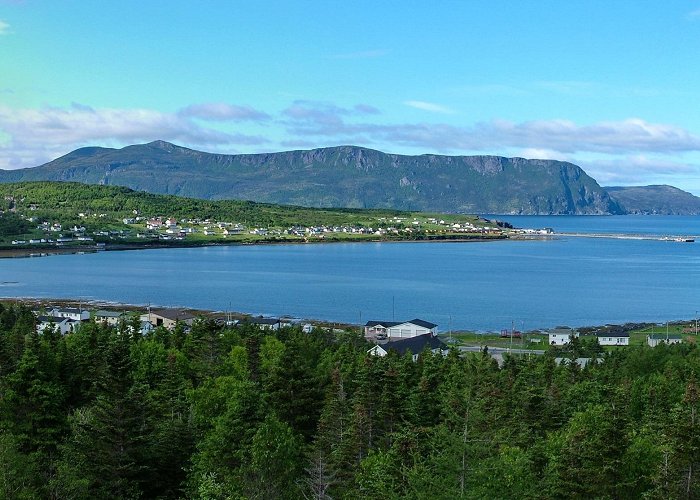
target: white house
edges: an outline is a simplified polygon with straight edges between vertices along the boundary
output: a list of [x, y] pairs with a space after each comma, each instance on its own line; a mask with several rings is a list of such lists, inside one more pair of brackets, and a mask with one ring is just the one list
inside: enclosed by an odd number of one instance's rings
[[386, 356], [388, 353], [388, 351], [384, 349], [381, 345], [375, 345], [367, 351], [367, 354], [382, 357]]
[[628, 346], [630, 338], [629, 337], [629, 333], [612, 333], [609, 332], [605, 333], [598, 333], [597, 336], [598, 341], [601, 346]]
[[647, 343], [650, 347], [654, 347], [660, 344], [675, 344], [682, 343], [683, 340], [681, 335], [675, 334], [652, 334], [647, 336]]
[[75, 321], [85, 321], [90, 319], [90, 315], [89, 311], [78, 308], [55, 308], [49, 311], [49, 315], [59, 318], [66, 318], [71, 319]]
[[419, 319], [412, 319], [414, 320], [401, 322], [377, 321], [368, 321], [364, 328], [365, 337], [379, 339], [387, 339], [409, 338], [427, 334], [437, 335], [438, 331], [438, 325]]
[[257, 317], [253, 317], [247, 320], [249, 323], [257, 326], [263, 330], [278, 330], [282, 326], [280, 319], [271, 318]]
[[38, 333], [43, 333], [47, 327], [53, 328], [57, 328], [60, 334], [64, 335], [75, 331], [81, 322], [66, 318], [51, 316], [38, 316], [37, 326], [36, 328]]
[[579, 334], [577, 331], [569, 328], [557, 328], [549, 331], [549, 345], [560, 346], [568, 344], [572, 338], [577, 338]]

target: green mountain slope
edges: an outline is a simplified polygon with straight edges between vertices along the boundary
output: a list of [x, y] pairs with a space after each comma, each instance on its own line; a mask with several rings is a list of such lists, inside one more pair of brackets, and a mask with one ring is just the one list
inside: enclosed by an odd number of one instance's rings
[[39, 167], [12, 171], [0, 171], [0, 182], [43, 180], [73, 181], [92, 184], [120, 185], [143, 191], [208, 199], [237, 199], [315, 207], [384, 208], [447, 212], [521, 214], [599, 214], [622, 213], [621, 209], [596, 182], [577, 166], [566, 162], [485, 156], [396, 155], [359, 147], [348, 146], [264, 154], [223, 155], [200, 152], [159, 141], [147, 144], [129, 146], [121, 149], [82, 148]]
[[650, 186], [626, 187], [609, 187], [605, 188], [612, 198], [622, 206], [628, 214], [637, 214], [678, 215], [700, 215], [700, 199], [690, 193], [668, 185], [652, 185]]

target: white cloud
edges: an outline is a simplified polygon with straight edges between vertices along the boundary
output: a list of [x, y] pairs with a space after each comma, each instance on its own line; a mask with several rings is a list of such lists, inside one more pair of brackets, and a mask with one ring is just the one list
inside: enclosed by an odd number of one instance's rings
[[89, 145], [122, 145], [161, 139], [204, 148], [235, 144], [254, 145], [266, 142], [264, 138], [236, 133], [229, 133], [199, 125], [187, 117], [145, 109], [114, 109], [108, 108], [94, 109], [88, 106], [74, 103], [70, 108], [14, 109], [0, 105], [0, 132], [9, 138], [0, 147], [0, 168], [14, 168], [34, 166], [47, 161], [78, 147]]
[[690, 163], [659, 157], [640, 154], [586, 161], [578, 163], [602, 185], [613, 185], [618, 184], [627, 185], [644, 183], [648, 184], [657, 183], [672, 183], [680, 177], [691, 177], [700, 175], [700, 166]]
[[584, 81], [541, 81], [535, 82], [534, 86], [539, 89], [543, 89], [555, 93], [567, 95], [585, 95], [601, 89], [603, 86], [596, 83]]
[[299, 136], [307, 140], [313, 137], [335, 138], [338, 143], [347, 143], [352, 139], [386, 143], [431, 151], [450, 152], [480, 151], [489, 152], [501, 152], [512, 149], [524, 150], [546, 150], [563, 156], [581, 152], [613, 154], [625, 154], [645, 152], [673, 153], [700, 151], [700, 137], [674, 125], [650, 123], [636, 117], [616, 122], [600, 122], [590, 125], [579, 125], [571, 121], [559, 119], [522, 122], [518, 123], [502, 120], [482, 122], [469, 126], [459, 126], [446, 124], [408, 123], [391, 124], [361, 123], [349, 119], [349, 111], [327, 103], [298, 102], [285, 111], [287, 132], [293, 136]]
[[451, 114], [455, 112], [452, 109], [438, 104], [422, 101], [413, 100], [409, 100], [404, 102], [405, 105], [418, 109], [436, 113]]
[[10, 25], [2, 20], [0, 20], [0, 35], [10, 34]]
[[179, 114], [185, 117], [191, 117], [211, 121], [264, 121], [270, 119], [270, 115], [245, 105], [234, 105], [225, 103], [216, 102], [210, 103], [193, 104], [180, 110]]
[[568, 155], [564, 155], [560, 152], [548, 149], [526, 148], [516, 153], [516, 157], [517, 156], [528, 159], [556, 160], [563, 161], [571, 161], [571, 159]]
[[692, 11], [687, 14], [688, 19], [693, 20], [695, 20], [700, 19], [700, 8], [697, 9]]

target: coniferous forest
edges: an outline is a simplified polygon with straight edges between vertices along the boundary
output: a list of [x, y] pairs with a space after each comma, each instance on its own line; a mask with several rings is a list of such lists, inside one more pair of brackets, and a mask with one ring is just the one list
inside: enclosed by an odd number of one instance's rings
[[426, 352], [417, 361], [391, 353], [385, 358], [367, 356], [368, 345], [357, 332], [329, 332], [317, 328], [310, 335], [292, 326], [271, 334], [248, 325], [231, 328], [201, 319], [188, 330], [158, 328], [143, 338], [129, 322], [113, 327], [88, 321], [77, 332], [62, 336], [49, 329], [36, 334], [34, 314], [22, 305], [0, 305], [0, 499], [196, 498], [200, 499], [393, 498], [700, 498], [700, 355], [694, 344], [631, 348], [605, 354], [602, 362], [581, 368], [576, 363], [557, 365], [551, 355], [507, 359], [500, 368], [487, 353], [461, 356], [455, 351], [444, 357]]

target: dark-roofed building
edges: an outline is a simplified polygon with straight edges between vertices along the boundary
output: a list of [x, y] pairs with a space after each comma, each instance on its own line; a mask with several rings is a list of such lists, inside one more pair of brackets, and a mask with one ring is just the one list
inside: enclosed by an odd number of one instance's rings
[[387, 321], [368, 321], [364, 328], [366, 338], [373, 339], [394, 339], [409, 338], [427, 334], [437, 335], [438, 329], [438, 325], [419, 319], [413, 319], [413, 320], [401, 322]]
[[438, 338], [432, 334], [424, 334], [416, 336], [392, 341], [377, 345], [368, 350], [368, 354], [382, 357], [387, 355], [389, 351], [395, 351], [402, 356], [410, 352], [415, 362], [420, 353], [427, 349], [434, 353], [446, 354], [448, 350], [447, 346]]
[[261, 329], [266, 330], [277, 330], [281, 327], [281, 323], [280, 319], [274, 318], [257, 317], [253, 317], [247, 320], [249, 323], [257, 326]]
[[80, 324], [80, 322], [66, 317], [48, 316], [37, 316], [37, 326], [36, 328], [38, 333], [43, 333], [46, 328], [56, 328], [59, 333], [63, 335], [70, 333], [76, 330]]
[[186, 311], [179, 309], [158, 309], [145, 314], [139, 318], [143, 321], [147, 321], [156, 326], [163, 326], [166, 328], [171, 329], [175, 327], [178, 322], [191, 326], [196, 317], [192, 314]]
[[625, 332], [605, 332], [601, 333], [598, 333], [597, 336], [598, 341], [601, 346], [628, 346], [630, 338], [629, 337], [629, 333]]

